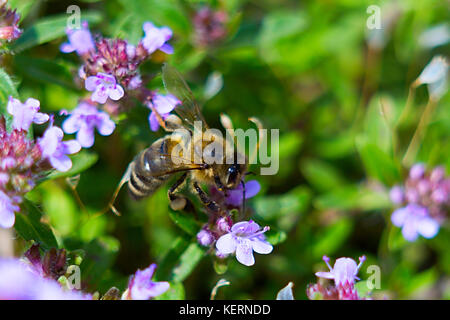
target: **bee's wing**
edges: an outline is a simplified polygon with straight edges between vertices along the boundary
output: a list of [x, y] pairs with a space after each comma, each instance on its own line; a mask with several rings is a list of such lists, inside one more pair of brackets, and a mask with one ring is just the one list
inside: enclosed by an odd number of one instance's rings
[[187, 124], [190, 129], [194, 128], [194, 123], [197, 121], [201, 121], [204, 129], [208, 128], [206, 122], [203, 117], [191, 91], [179, 72], [173, 67], [165, 63], [162, 68], [162, 76], [165, 88], [170, 93], [176, 96], [182, 103], [176, 107], [175, 111], [181, 118], [185, 126]]

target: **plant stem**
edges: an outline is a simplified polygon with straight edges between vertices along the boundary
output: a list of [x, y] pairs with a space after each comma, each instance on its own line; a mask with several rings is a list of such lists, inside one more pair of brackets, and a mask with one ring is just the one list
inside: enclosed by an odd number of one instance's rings
[[408, 148], [402, 161], [404, 165], [408, 166], [412, 165], [412, 162], [415, 158], [421, 142], [426, 132], [426, 128], [431, 118], [433, 112], [437, 104], [436, 101], [430, 98], [426, 107], [422, 115]]

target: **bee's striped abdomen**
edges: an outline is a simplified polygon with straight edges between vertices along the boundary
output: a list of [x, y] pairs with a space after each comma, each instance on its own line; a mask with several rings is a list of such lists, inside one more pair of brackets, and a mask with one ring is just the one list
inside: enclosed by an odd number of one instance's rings
[[162, 174], [168, 171], [167, 168], [170, 168], [171, 162], [170, 157], [162, 157], [161, 154], [167, 154], [166, 140], [163, 138], [158, 140], [149, 147], [143, 151], [135, 158], [131, 164], [131, 169], [130, 178], [128, 183], [129, 191], [132, 197], [136, 199], [140, 199], [152, 195], [170, 176], [170, 174]]

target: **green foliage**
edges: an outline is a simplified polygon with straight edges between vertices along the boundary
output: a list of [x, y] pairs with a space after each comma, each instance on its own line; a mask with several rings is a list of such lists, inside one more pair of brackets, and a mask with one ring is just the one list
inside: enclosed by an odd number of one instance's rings
[[58, 248], [58, 245], [55, 237], [52, 231], [49, 226], [41, 222], [42, 212], [32, 203], [26, 200], [23, 205], [23, 210], [19, 213], [16, 214], [15, 228], [17, 232], [23, 239], [28, 240], [33, 240], [41, 245], [43, 249]]
[[[12, 50], [17, 53], [33, 47], [39, 45], [46, 43], [65, 36], [65, 32], [67, 27], [67, 14], [58, 15], [44, 18], [35, 23], [33, 26], [25, 30], [21, 37], [12, 45]], [[84, 12], [80, 18], [93, 24], [101, 20], [101, 15], [97, 12]]]

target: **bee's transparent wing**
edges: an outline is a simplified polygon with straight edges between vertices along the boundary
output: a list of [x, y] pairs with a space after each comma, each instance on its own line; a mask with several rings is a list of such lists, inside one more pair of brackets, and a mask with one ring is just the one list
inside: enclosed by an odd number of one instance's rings
[[165, 88], [170, 93], [177, 97], [182, 103], [176, 107], [175, 111], [181, 118], [183, 122], [188, 124], [190, 128], [193, 128], [196, 121], [202, 121], [204, 129], [208, 127], [203, 117], [191, 91], [179, 72], [173, 67], [165, 63], [162, 68], [162, 76]]

